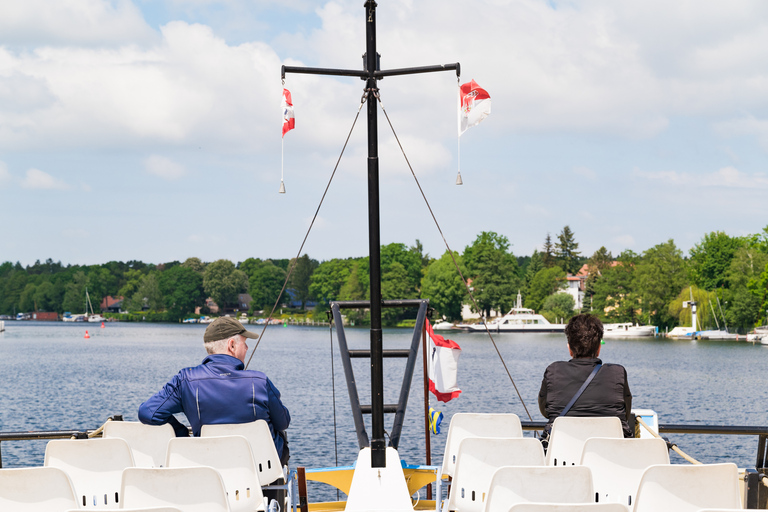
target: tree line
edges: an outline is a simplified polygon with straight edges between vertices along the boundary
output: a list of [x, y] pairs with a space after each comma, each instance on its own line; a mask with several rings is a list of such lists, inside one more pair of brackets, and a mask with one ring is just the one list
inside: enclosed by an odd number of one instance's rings
[[[690, 322], [690, 310], [682, 307], [683, 301], [693, 299], [699, 303], [699, 317], [703, 327], [722, 325], [743, 331], [765, 322], [768, 308], [768, 228], [751, 236], [732, 237], [722, 232], [709, 232], [685, 255], [671, 239], [639, 254], [627, 250], [615, 256], [602, 247], [589, 257], [581, 254], [572, 229], [566, 225], [556, 237], [546, 234], [541, 249], [528, 256], [514, 256], [508, 238], [495, 232], [481, 232], [463, 252], [445, 253], [436, 259], [425, 253], [418, 239], [412, 247], [396, 242], [381, 247], [382, 294], [384, 299], [429, 298], [439, 317], [452, 321], [461, 320], [462, 305], [486, 316], [512, 308], [519, 291], [525, 305], [552, 320], [577, 314], [573, 297], [563, 292], [567, 275], [587, 274], [581, 311], [595, 313], [607, 322], [631, 322], [656, 325], [662, 329]], [[50, 259], [24, 267], [10, 262], [0, 263], [0, 314], [10, 315], [20, 312], [47, 311], [78, 313], [84, 311], [86, 288], [96, 310], [103, 297], [124, 297], [123, 309], [148, 313], [155, 320], [176, 321], [194, 312], [197, 307], [205, 308], [207, 297], [223, 308], [234, 308], [240, 293], [249, 293], [252, 298], [249, 313], [269, 312], [280, 296], [281, 304], [293, 303], [302, 310], [314, 302], [315, 315], [324, 313], [331, 301], [369, 299], [369, 258], [336, 258], [319, 262], [306, 254], [295, 260], [249, 258], [236, 264], [225, 259], [206, 263], [197, 258], [158, 264], [114, 261], [99, 265], [63, 265]], [[411, 318], [416, 312], [385, 308], [383, 321], [390, 326]], [[352, 320], [362, 323], [368, 322], [367, 311], [349, 312]], [[470, 298], [461, 276], [468, 281], [474, 302]], [[280, 295], [290, 271], [286, 290]]]

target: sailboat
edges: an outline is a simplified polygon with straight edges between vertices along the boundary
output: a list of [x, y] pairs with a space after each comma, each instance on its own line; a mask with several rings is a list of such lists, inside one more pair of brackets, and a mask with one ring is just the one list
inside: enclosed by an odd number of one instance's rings
[[91, 311], [86, 313], [87, 321], [91, 323], [98, 323], [106, 321], [106, 319], [103, 315], [94, 313], [92, 305], [87, 288], [86, 289], [86, 299], [87, 311]]

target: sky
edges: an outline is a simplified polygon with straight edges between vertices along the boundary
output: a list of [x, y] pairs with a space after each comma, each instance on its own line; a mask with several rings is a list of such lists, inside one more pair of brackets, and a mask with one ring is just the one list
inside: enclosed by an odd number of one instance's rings
[[[360, 69], [365, 48], [364, 1], [256, 0], [0, 0], [0, 260], [29, 264], [49, 258], [67, 264], [96, 264], [114, 260], [160, 263], [196, 257], [203, 259], [290, 258], [297, 254], [355, 120], [365, 83], [354, 78], [288, 74], [285, 83], [293, 99], [297, 127], [281, 139], [281, 65]], [[763, 1], [557, 0], [378, 0], [377, 35], [382, 70], [460, 62], [462, 83], [475, 79], [492, 97], [492, 115], [457, 139], [457, 79], [454, 72], [389, 77], [379, 82], [381, 101], [451, 249], [462, 251], [484, 230], [506, 235], [515, 255], [529, 255], [568, 224], [587, 257], [603, 245], [615, 255], [627, 249], [640, 253], [671, 238], [685, 254], [711, 230], [739, 236], [760, 232], [768, 223], [768, 3]], [[368, 254], [366, 126], [364, 106], [302, 253], [319, 261]], [[446, 247], [380, 108], [381, 242], [413, 244], [419, 238], [428, 254], [438, 258]], [[282, 171], [287, 194], [278, 194]], [[454, 184], [460, 168], [463, 186]]]

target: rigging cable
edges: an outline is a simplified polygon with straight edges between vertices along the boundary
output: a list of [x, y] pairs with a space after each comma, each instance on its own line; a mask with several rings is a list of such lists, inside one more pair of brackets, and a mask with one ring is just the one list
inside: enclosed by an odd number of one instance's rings
[[[378, 101], [407, 164], [438, 230], [453, 261], [454, 265], [466, 288], [470, 298], [478, 311], [481, 311], [468, 284], [461, 271], [453, 253], [446, 239], [416, 175], [411, 165], [384, 106], [378, 91], [373, 93]], [[488, 335], [516, 392], [519, 399], [530, 421], [532, 421], [532, 417], [522, 397], [498, 347], [486, 323], [484, 318], [482, 318], [483, 324]]]
[[362, 96], [360, 105], [337, 161], [311, 222], [297, 254], [293, 262], [290, 266], [281, 290], [259, 337], [244, 368], [247, 369], [262, 339], [268, 325], [278, 305], [300, 256], [302, 250], [312, 229], [337, 170], [352, 133], [360, 114], [362, 107], [366, 103], [367, 91]]

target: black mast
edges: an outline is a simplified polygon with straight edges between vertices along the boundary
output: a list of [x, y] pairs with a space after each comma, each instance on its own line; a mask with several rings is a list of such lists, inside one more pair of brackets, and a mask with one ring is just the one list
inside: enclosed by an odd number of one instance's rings
[[365, 92], [367, 96], [368, 132], [368, 188], [370, 287], [370, 305], [371, 321], [370, 336], [372, 405], [371, 416], [371, 463], [372, 467], [386, 467], [386, 443], [384, 435], [383, 366], [383, 342], [381, 318], [382, 303], [381, 288], [380, 240], [379, 187], [379, 171], [377, 125], [377, 100], [378, 92], [377, 81], [386, 76], [390, 76], [452, 70], [459, 76], [460, 68], [458, 63], [425, 67], [396, 69], [382, 71], [378, 69], [378, 56], [376, 48], [376, 1], [366, 0], [364, 4], [366, 12], [366, 53], [364, 57], [364, 67], [362, 71], [354, 70], [311, 68], [287, 66], [282, 66], [282, 78], [287, 73], [294, 73], [360, 77], [366, 81]]

